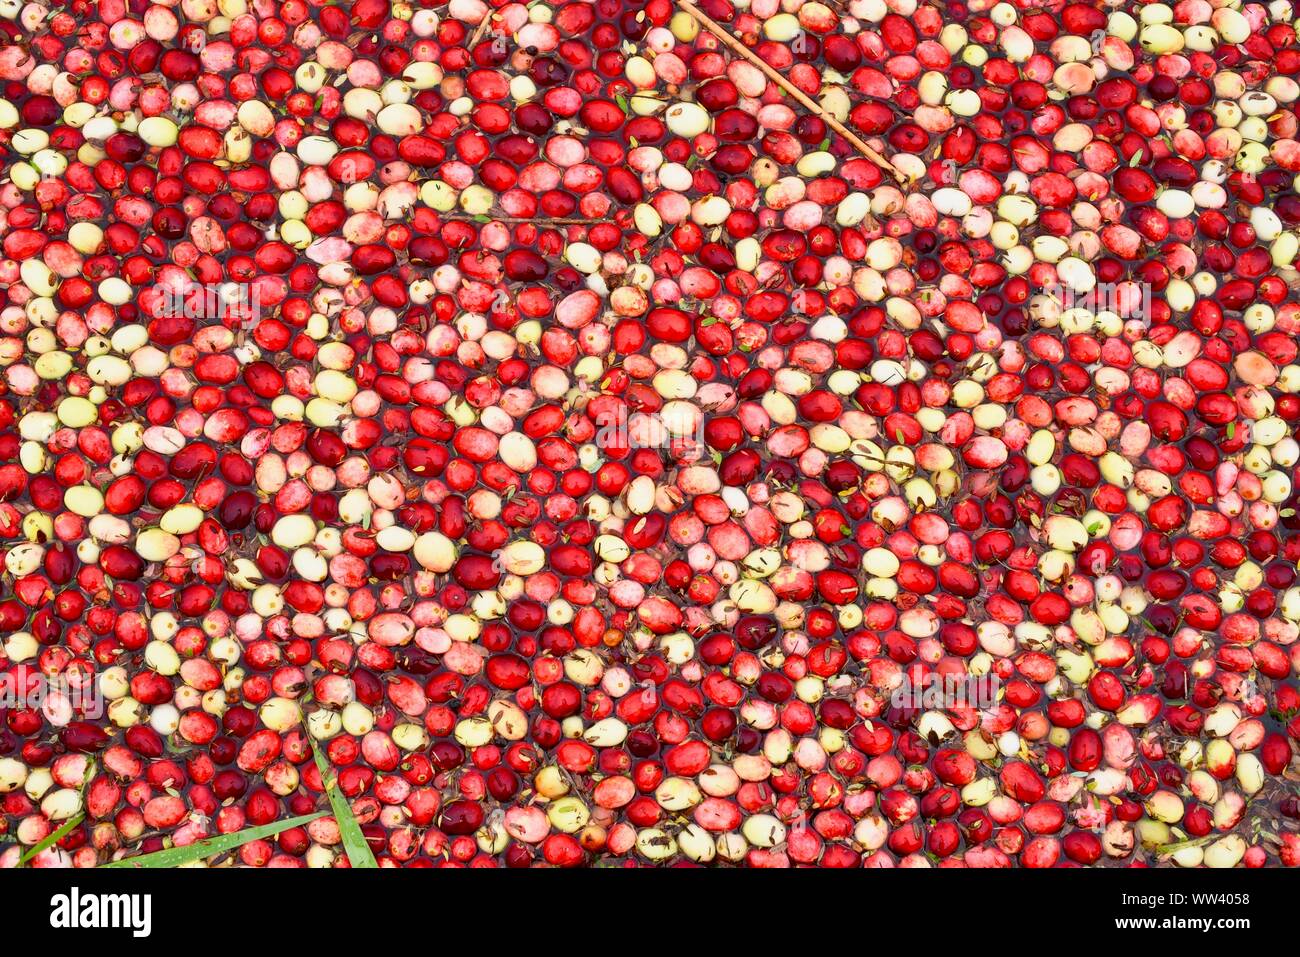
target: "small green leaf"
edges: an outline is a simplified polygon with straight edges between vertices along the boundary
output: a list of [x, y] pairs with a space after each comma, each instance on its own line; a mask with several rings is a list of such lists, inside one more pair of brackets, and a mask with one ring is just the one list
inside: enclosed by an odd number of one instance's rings
[[1157, 852], [1163, 854], [1170, 853], [1189, 848], [1201, 846], [1215, 839], [1216, 835], [1212, 835], [1204, 837], [1159, 845], [1155, 848]]
[[897, 443], [905, 445], [906, 443], [905, 435], [901, 427], [896, 429], [895, 436]]
[[712, 326], [721, 320], [715, 316], [710, 316], [701, 321], [701, 328]]
[[1091, 536], [1095, 536], [1101, 530], [1103, 526], [1099, 520], [1088, 525], [1086, 528], [1087, 533]]
[[616, 102], [625, 115], [631, 114], [630, 107], [627, 98], [621, 94], [616, 94]]
[[305, 824], [325, 816], [327, 812], [320, 811], [287, 819], [199, 841], [183, 847], [169, 849], [135, 857], [127, 858], [100, 865], [104, 868], [173, 868], [222, 853], [258, 839], [274, 836], [285, 830]]
[[313, 756], [339, 829], [344, 849], [353, 868], [378, 868], [377, 864], [366, 840], [346, 798], [337, 787], [337, 779], [319, 747], [314, 747]]
[[44, 850], [55, 844], [77, 826], [84, 818], [84, 813], [78, 813], [68, 820], [61, 826], [43, 839], [22, 855], [17, 866], [21, 867]]
[[1140, 150], [1133, 154], [1128, 163], [1129, 167], [1137, 167], [1142, 161], [1142, 154]]
[[487, 223], [491, 222], [490, 217], [484, 214], [480, 214], [473, 216], [473, 221], [480, 223]]
[[1226, 435], [1229, 440], [1231, 440], [1235, 437], [1236, 427], [1236, 421], [1232, 421], [1227, 424], [1226, 431]]

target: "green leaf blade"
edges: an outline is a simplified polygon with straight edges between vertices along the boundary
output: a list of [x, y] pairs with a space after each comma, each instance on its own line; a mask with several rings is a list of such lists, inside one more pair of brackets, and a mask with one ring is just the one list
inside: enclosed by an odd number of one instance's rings
[[353, 868], [378, 868], [377, 863], [346, 798], [337, 787], [337, 776], [332, 776], [332, 770], [324, 757], [320, 748], [313, 748], [313, 757], [331, 806], [333, 815], [339, 828], [344, 849]]
[[46, 849], [55, 844], [75, 828], [84, 818], [84, 812], [76, 814], [22, 855], [17, 866], [21, 867]]
[[234, 833], [201, 840], [184, 847], [174, 848], [111, 862], [100, 866], [106, 868], [174, 868], [236, 848], [255, 840], [276, 835], [285, 830], [302, 825], [326, 816], [324, 810], [242, 830]]

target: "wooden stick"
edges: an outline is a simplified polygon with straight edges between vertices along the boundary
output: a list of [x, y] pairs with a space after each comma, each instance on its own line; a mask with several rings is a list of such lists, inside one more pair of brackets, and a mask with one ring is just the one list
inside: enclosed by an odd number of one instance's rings
[[579, 218], [514, 217], [487, 214], [475, 215], [455, 213], [438, 213], [439, 218], [449, 221], [480, 221], [485, 220], [503, 223], [516, 224], [557, 225], [574, 225], [593, 226], [607, 220]]
[[890, 172], [899, 182], [905, 182], [904, 177], [890, 161], [870, 147], [864, 141], [828, 112], [760, 58], [737, 38], [705, 14], [690, 0], [678, 0], [678, 6], [690, 15], [702, 26], [729, 47], [757, 67], [770, 79], [807, 109], [822, 119], [833, 129], [852, 144], [864, 155], [882, 168]]
[[466, 47], [467, 50], [473, 50], [477, 45], [487, 31], [490, 23], [496, 16], [495, 11], [489, 11], [480, 22]]

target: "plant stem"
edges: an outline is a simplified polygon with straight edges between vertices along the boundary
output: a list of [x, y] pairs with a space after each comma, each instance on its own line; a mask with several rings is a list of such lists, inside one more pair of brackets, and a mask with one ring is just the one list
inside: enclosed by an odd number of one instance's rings
[[707, 30], [732, 49], [761, 70], [765, 75], [806, 108], [818, 116], [853, 145], [864, 155], [882, 168], [888, 171], [902, 183], [906, 179], [889, 160], [873, 149], [842, 123], [760, 58], [737, 38], [697, 8], [691, 0], [678, 0], [678, 6], [696, 20]]

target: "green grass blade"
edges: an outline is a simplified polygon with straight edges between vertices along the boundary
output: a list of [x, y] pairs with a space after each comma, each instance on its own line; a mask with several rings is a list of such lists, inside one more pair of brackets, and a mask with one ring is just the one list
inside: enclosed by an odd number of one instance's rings
[[378, 868], [377, 863], [346, 798], [337, 787], [337, 776], [324, 757], [319, 747], [313, 747], [313, 756], [338, 826], [344, 849], [353, 868]]
[[84, 813], [78, 813], [68, 820], [61, 826], [35, 845], [20, 857], [18, 866], [21, 867], [41, 852], [56, 843], [77, 826], [84, 818]]
[[285, 830], [311, 822], [326, 815], [325, 810], [282, 820], [232, 833], [202, 840], [180, 848], [172, 848], [144, 855], [111, 862], [100, 866], [106, 868], [173, 868], [215, 855], [238, 847], [257, 839], [274, 836]]

